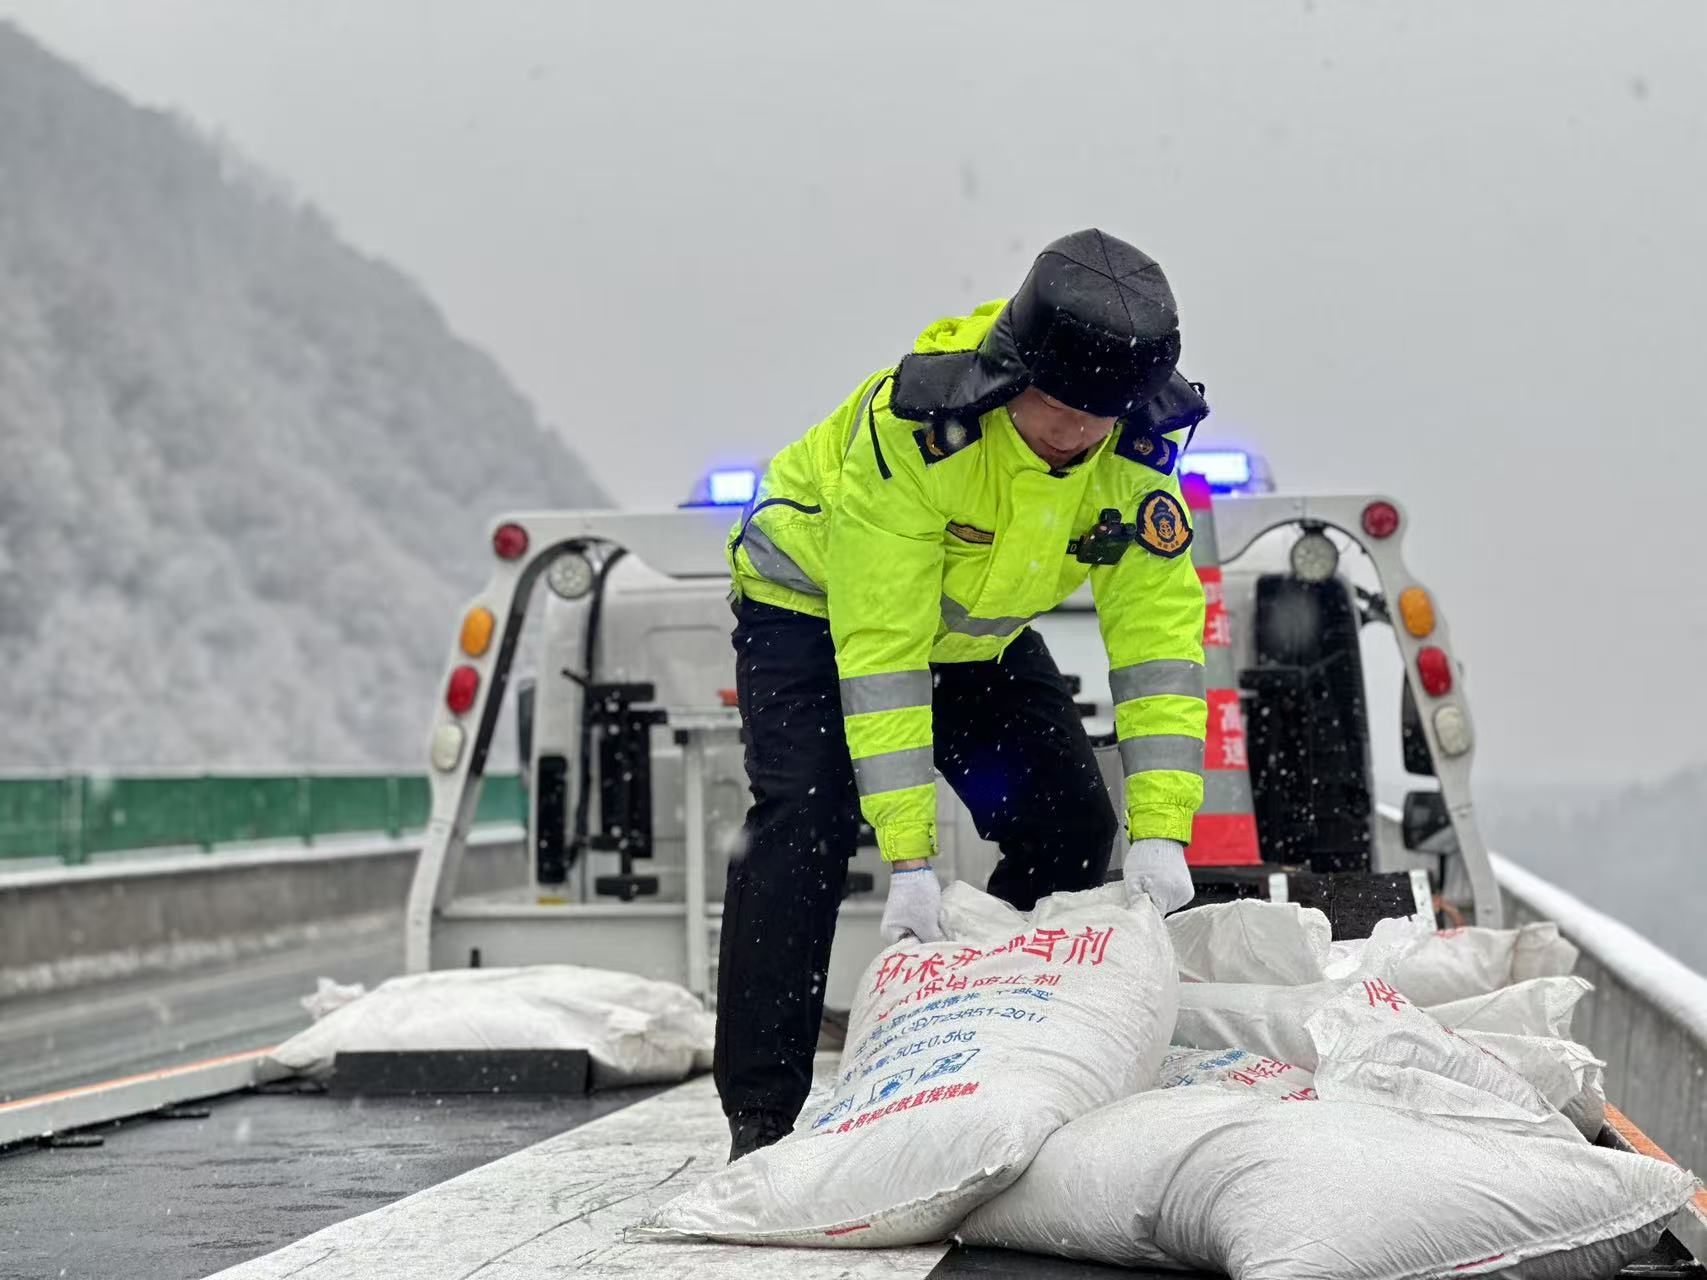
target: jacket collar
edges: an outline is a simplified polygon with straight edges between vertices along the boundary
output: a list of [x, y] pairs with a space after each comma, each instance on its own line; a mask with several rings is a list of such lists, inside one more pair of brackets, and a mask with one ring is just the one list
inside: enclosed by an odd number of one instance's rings
[[986, 412], [979, 420], [987, 441], [996, 441], [1004, 473], [1010, 475], [1025, 471], [1033, 471], [1064, 478], [1074, 475], [1097, 460], [1109, 448], [1114, 432], [1060, 468], [1055, 468], [1033, 451], [1020, 435], [1005, 404]]

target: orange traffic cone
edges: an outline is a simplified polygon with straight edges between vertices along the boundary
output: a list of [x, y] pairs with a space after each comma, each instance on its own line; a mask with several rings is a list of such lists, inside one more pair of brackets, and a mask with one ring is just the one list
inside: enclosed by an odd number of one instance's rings
[[1212, 499], [1208, 482], [1199, 475], [1187, 474], [1181, 477], [1182, 491], [1191, 512], [1194, 535], [1191, 553], [1205, 592], [1206, 612], [1203, 640], [1208, 711], [1204, 764], [1204, 804], [1194, 819], [1192, 839], [1187, 854], [1188, 864], [1200, 866], [1254, 865], [1261, 861], [1248, 767], [1246, 737], [1232, 657], [1230, 626], [1223, 593], [1222, 574], [1215, 536]]

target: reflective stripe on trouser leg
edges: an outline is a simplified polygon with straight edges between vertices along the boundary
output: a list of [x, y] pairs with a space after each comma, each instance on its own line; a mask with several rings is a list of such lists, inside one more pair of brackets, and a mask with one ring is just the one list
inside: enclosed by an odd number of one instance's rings
[[859, 794], [869, 796], [932, 783], [934, 776], [932, 747], [915, 747], [854, 759], [852, 763]]
[[932, 697], [932, 676], [930, 670], [881, 673], [844, 678], [839, 682], [844, 715], [853, 716], [931, 705]]

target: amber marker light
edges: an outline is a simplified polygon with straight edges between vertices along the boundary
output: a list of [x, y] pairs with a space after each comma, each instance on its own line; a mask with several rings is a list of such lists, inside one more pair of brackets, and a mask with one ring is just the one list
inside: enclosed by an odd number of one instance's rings
[[1432, 634], [1436, 624], [1435, 613], [1431, 598], [1426, 590], [1416, 585], [1403, 590], [1399, 597], [1399, 610], [1403, 624], [1410, 635], [1419, 639], [1425, 638]]
[[489, 648], [495, 625], [495, 619], [491, 611], [482, 606], [475, 606], [468, 611], [463, 620], [460, 636], [460, 647], [466, 655], [477, 658], [483, 656]]

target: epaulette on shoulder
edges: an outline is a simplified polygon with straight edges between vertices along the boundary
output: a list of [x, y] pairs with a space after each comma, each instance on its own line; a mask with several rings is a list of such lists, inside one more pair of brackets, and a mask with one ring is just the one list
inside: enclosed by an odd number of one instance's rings
[[1172, 475], [1179, 458], [1180, 446], [1165, 436], [1128, 421], [1123, 421], [1118, 428], [1119, 433], [1112, 452], [1121, 457], [1150, 468], [1164, 475]]
[[978, 442], [982, 436], [982, 428], [976, 419], [965, 421], [958, 419], [950, 419], [915, 429], [912, 434], [926, 466], [946, 459]]

